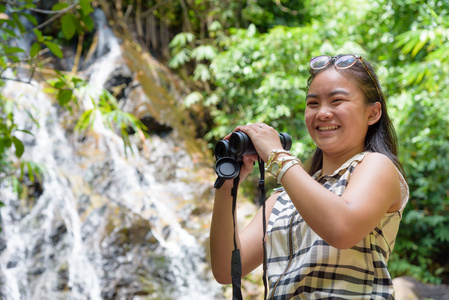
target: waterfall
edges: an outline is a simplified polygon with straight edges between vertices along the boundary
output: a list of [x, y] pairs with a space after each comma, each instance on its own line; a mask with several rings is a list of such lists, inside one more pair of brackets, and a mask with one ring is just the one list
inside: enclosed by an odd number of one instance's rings
[[[43, 179], [29, 184], [28, 197], [19, 199], [8, 182], [0, 182], [0, 196], [5, 205], [0, 210], [2, 231], [0, 235], [0, 298], [5, 300], [44, 299], [221, 299], [221, 287], [213, 280], [206, 257], [205, 241], [208, 233], [207, 225], [195, 221], [201, 210], [196, 207], [203, 197], [211, 197], [211, 182], [200, 175], [196, 164], [184, 149], [175, 129], [163, 137], [154, 134], [143, 142], [143, 148], [133, 144], [133, 155], [123, 153], [123, 141], [116, 135], [98, 124], [86, 133], [73, 132], [73, 118], [57, 106], [52, 98], [43, 92], [43, 83], [35, 82], [31, 84], [9, 81], [1, 92], [17, 103], [15, 117], [20, 129], [27, 129], [32, 135], [22, 133], [18, 136], [25, 144], [24, 160], [32, 161], [42, 166]], [[100, 56], [84, 71], [92, 86], [103, 88], [111, 73], [122, 65], [119, 43], [110, 30], [105, 28], [103, 41], [109, 44], [100, 48], [109, 50]], [[80, 105], [88, 109], [88, 100], [84, 99]], [[39, 126], [30, 117], [26, 110], [31, 111]]]

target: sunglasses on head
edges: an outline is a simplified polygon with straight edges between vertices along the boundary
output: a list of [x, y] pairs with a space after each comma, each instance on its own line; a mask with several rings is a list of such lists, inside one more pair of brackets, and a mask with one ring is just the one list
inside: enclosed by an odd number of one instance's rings
[[327, 55], [322, 55], [311, 58], [309, 64], [311, 69], [316, 70], [323, 69], [333, 61], [334, 65], [337, 69], [345, 69], [349, 68], [355, 64], [359, 60], [362, 64], [370, 77], [375, 86], [378, 93], [379, 99], [381, 98], [381, 94], [380, 89], [376, 81], [363, 60], [361, 56], [357, 56], [351, 54], [341, 55], [342, 56], [331, 57]]

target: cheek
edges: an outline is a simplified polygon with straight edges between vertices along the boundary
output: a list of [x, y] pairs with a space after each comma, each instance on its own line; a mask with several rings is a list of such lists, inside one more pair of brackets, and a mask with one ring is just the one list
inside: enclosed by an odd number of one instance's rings
[[307, 128], [310, 130], [311, 127], [313, 126], [314, 114], [313, 112], [306, 108], [304, 116], [304, 118]]

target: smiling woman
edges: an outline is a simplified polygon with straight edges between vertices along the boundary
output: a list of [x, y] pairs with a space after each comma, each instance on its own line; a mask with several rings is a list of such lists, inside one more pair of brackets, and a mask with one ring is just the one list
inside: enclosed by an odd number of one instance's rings
[[[374, 71], [370, 64], [362, 59], [360, 56], [348, 55], [340, 55], [336, 57], [320, 56], [312, 58], [310, 64], [310, 76], [308, 80], [309, 94], [308, 92], [307, 99], [314, 96], [310, 91], [311, 84], [321, 72], [328, 70], [330, 68], [337, 72], [348, 81], [355, 85], [357, 90], [363, 94], [362, 97], [363, 101], [367, 106], [371, 105], [374, 110], [380, 109], [380, 118], [375, 122], [369, 126], [364, 143], [364, 149], [367, 151], [378, 152], [387, 156], [403, 174], [403, 169], [398, 159], [397, 142], [396, 132], [389, 116], [385, 99]], [[309, 171], [311, 175], [322, 168], [322, 153], [319, 146], [314, 153]], [[323, 67], [323, 63], [318, 64], [316, 59], [323, 57], [330, 59]], [[344, 63], [344, 58], [348, 59], [351, 63]], [[349, 91], [341, 90], [343, 94]], [[332, 91], [335, 93], [339, 89]], [[335, 61], [335, 64], [331, 63]], [[335, 66], [335, 68], [330, 67]]]
[[[333, 298], [356, 299], [394, 299], [394, 290], [387, 264], [393, 249], [403, 210], [408, 200], [408, 186], [401, 172], [402, 168], [398, 161], [395, 132], [388, 115], [385, 100], [374, 72], [369, 64], [360, 57], [352, 55], [341, 55], [336, 57], [320, 56], [318, 61], [313, 57], [311, 64], [305, 121], [309, 132], [317, 147], [310, 165], [304, 169], [298, 158], [292, 157], [290, 152], [282, 150], [277, 132], [273, 127], [260, 124], [251, 124], [235, 128], [249, 135], [258, 155], [244, 156], [240, 174], [242, 181], [252, 169], [257, 156], [267, 163], [267, 169], [284, 188], [267, 198], [266, 208], [270, 216], [264, 223], [263, 213], [259, 211], [248, 225], [236, 235], [236, 242], [241, 254], [243, 276], [266, 260], [270, 299], [325, 299]], [[233, 249], [233, 226], [231, 216], [222, 213], [230, 211], [232, 182], [228, 181], [216, 191], [211, 230], [211, 249], [212, 269], [217, 280], [222, 283], [230, 283], [231, 253]], [[266, 257], [261, 241], [266, 232]]]
[[[347, 152], [349, 148], [351, 152], [344, 156], [344, 161], [348, 155], [351, 157], [364, 150], [365, 137], [369, 126], [377, 122], [381, 116], [381, 105], [379, 101], [372, 104], [366, 104], [363, 93], [357, 86], [355, 81], [342, 75], [335, 69], [329, 69], [328, 71], [320, 73], [314, 80], [310, 86], [307, 98], [307, 106], [305, 112], [305, 121], [310, 135], [318, 147], [326, 155], [325, 159], [330, 155], [334, 156], [339, 154], [339, 152]], [[322, 170], [326, 174], [334, 170]], [[340, 143], [344, 139], [347, 143]], [[341, 161], [340, 165], [345, 162]]]

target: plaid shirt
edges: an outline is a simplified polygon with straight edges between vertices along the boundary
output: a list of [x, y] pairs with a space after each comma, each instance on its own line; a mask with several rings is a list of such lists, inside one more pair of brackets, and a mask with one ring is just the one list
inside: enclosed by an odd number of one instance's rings
[[[394, 293], [392, 281], [387, 268], [387, 263], [393, 249], [403, 209], [408, 200], [408, 186], [400, 174], [403, 202], [402, 207], [399, 211], [385, 214], [373, 231], [355, 246], [349, 249], [338, 249], [329, 245], [308, 226], [298, 212], [285, 191], [280, 194], [271, 213], [267, 230], [267, 273], [270, 286], [269, 299], [394, 299]], [[352, 173], [355, 168], [363, 159], [367, 153], [360, 153], [344, 164], [330, 176], [318, 176], [322, 172], [318, 172], [312, 177], [326, 188], [339, 196], [343, 194]]]

